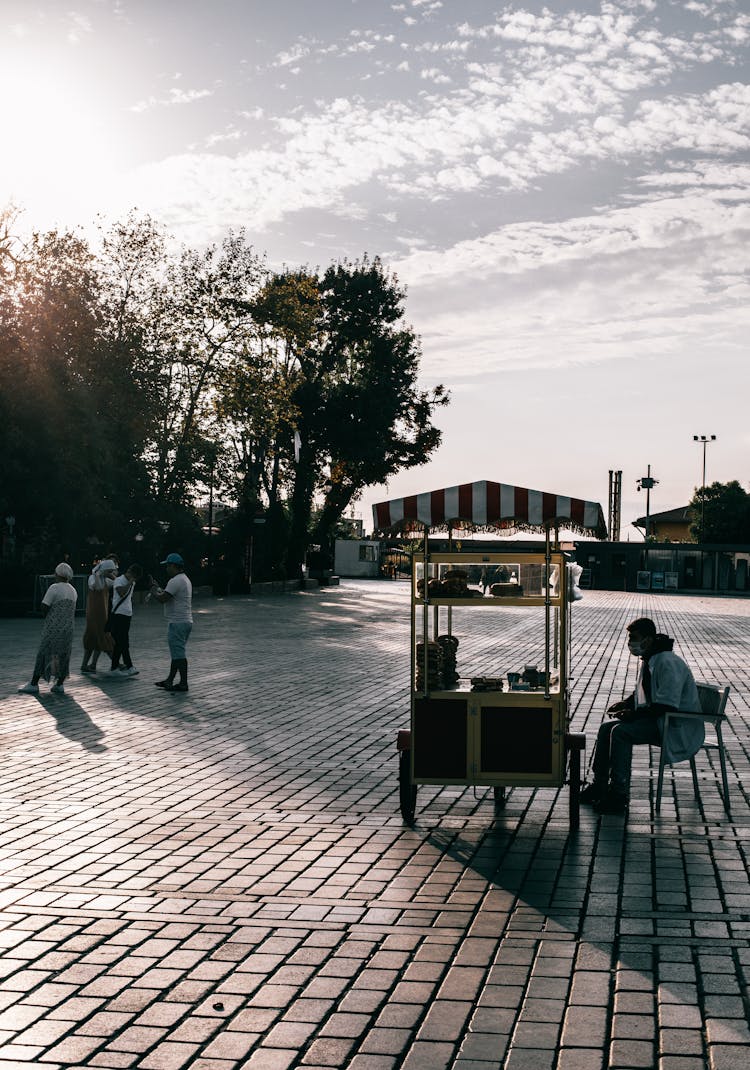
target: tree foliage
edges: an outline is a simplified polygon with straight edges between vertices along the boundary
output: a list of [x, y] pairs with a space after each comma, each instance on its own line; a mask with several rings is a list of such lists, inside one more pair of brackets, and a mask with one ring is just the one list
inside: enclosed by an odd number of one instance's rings
[[691, 527], [690, 532], [693, 539], [706, 543], [729, 544], [750, 544], [750, 496], [737, 480], [726, 483], [715, 482], [704, 488], [696, 488], [690, 504]]
[[[140, 549], [157, 552], [168, 538], [196, 556], [202, 551], [198, 503], [210, 493], [236, 505], [233, 534], [224, 548], [236, 563], [246, 557], [251, 534], [262, 542], [264, 571], [297, 576], [310, 541], [326, 546], [344, 512], [367, 485], [425, 461], [441, 440], [432, 420], [436, 409], [448, 401], [443, 387], [425, 390], [418, 383], [420, 342], [404, 321], [405, 291], [378, 259], [336, 264], [321, 273], [304, 270], [271, 273], [240, 231], [205, 249], [177, 248], [151, 218], [133, 215], [103, 232], [94, 247], [75, 231], [35, 234], [23, 244], [13, 234], [13, 212], [0, 216], [0, 517], [14, 515], [26, 558], [67, 553], [82, 563], [104, 546], [119, 546], [126, 556]], [[254, 521], [265, 520], [262, 540]]]

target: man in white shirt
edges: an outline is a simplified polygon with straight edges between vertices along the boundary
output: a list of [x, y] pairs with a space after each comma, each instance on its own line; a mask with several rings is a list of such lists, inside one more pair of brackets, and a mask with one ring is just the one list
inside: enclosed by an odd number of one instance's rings
[[[168, 624], [167, 635], [171, 661], [169, 674], [164, 680], [158, 681], [154, 685], [170, 692], [188, 692], [188, 663], [186, 655], [186, 645], [192, 629], [192, 585], [184, 570], [184, 561], [180, 554], [170, 553], [161, 564], [165, 566], [169, 579], [164, 588], [159, 587], [151, 576], [149, 579], [151, 596], [164, 605], [164, 615]], [[175, 682], [178, 673], [180, 678]]]
[[691, 718], [671, 719], [668, 737], [664, 737], [663, 714], [668, 711], [700, 711], [700, 701], [693, 675], [686, 663], [673, 652], [674, 639], [664, 634], [659, 634], [651, 618], [639, 618], [627, 626], [629, 652], [642, 660], [635, 690], [631, 695], [608, 708], [614, 720], [605, 721], [599, 728], [593, 764], [594, 780], [581, 794], [581, 801], [590, 804], [601, 814], [623, 814], [627, 811], [632, 747], [638, 744], [655, 744], [665, 749], [667, 761], [683, 761], [695, 754], [704, 742], [704, 726], [702, 720]]

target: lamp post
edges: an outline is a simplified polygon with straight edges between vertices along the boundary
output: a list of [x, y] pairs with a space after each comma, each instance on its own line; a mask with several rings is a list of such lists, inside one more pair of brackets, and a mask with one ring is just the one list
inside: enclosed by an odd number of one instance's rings
[[702, 459], [701, 507], [700, 542], [703, 543], [705, 532], [704, 524], [705, 518], [705, 498], [706, 476], [706, 449], [708, 444], [716, 441], [716, 435], [693, 435], [693, 441], [700, 444], [703, 452]]

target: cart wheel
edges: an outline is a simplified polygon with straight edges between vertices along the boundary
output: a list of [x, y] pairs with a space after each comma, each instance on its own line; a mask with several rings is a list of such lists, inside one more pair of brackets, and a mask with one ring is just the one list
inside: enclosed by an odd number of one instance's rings
[[569, 825], [571, 830], [575, 830], [579, 827], [580, 817], [581, 764], [581, 753], [585, 743], [585, 736], [570, 734], [566, 737], [566, 745], [569, 755]]
[[495, 809], [504, 809], [506, 804], [506, 790], [505, 786], [497, 786], [493, 788], [494, 800]]
[[399, 754], [399, 787], [400, 809], [404, 822], [411, 826], [414, 822], [416, 808], [417, 786], [411, 782], [410, 755], [410, 750], [401, 750]]

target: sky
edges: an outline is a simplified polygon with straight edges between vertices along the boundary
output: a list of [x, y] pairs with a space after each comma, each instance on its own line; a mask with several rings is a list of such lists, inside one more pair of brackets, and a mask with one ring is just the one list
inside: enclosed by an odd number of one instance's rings
[[750, 176], [749, 5], [746, 0], [631, 0], [496, 4], [483, 0], [64, 0], [0, 0], [0, 207], [13, 200], [33, 227], [90, 226], [96, 217], [123, 218], [133, 208], [159, 218], [180, 241], [202, 246], [241, 226], [271, 266], [324, 266], [339, 259], [379, 255], [407, 289], [406, 318], [421, 338], [421, 385], [446, 384], [452, 403], [436, 415], [444, 440], [429, 462], [366, 492], [354, 510], [369, 531], [374, 501], [484, 479], [600, 501], [607, 516], [608, 472], [622, 470], [622, 538], [640, 539], [632, 521], [647, 511], [636, 481], [652, 472], [651, 513], [686, 505], [702, 479], [703, 448], [693, 435], [717, 435], [706, 450], [706, 480], [748, 482], [748, 392]]

